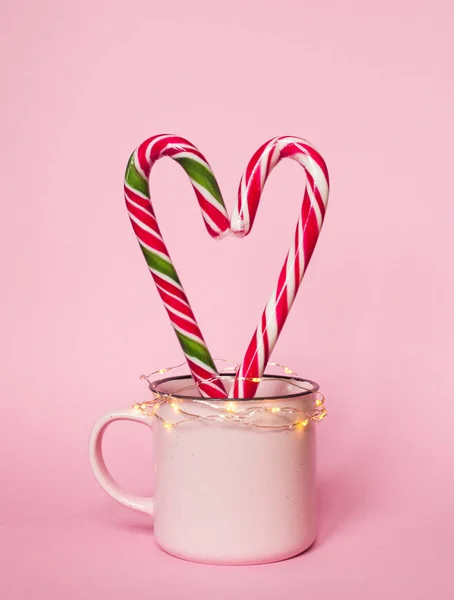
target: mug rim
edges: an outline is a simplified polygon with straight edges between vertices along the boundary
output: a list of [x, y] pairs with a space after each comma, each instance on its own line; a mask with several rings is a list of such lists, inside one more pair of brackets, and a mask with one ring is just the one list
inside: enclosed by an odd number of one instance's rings
[[[163, 392], [157, 388], [161, 385], [173, 381], [186, 379], [187, 380], [193, 380], [190, 374], [173, 376], [149, 382], [149, 389], [154, 393], [164, 396], [171, 397], [183, 400], [194, 401], [206, 400], [212, 402], [226, 402], [233, 401], [249, 402], [270, 400], [289, 399], [301, 397], [318, 392], [320, 387], [318, 383], [303, 377], [298, 376], [280, 375], [264, 374], [261, 379], [276, 379], [280, 380], [304, 382], [312, 385], [312, 389], [308, 390], [302, 390], [293, 394], [283, 394], [271, 396], [259, 396], [251, 398], [204, 398], [200, 396], [194, 396], [177, 393]], [[234, 378], [237, 374], [233, 372], [220, 375], [220, 379]]]

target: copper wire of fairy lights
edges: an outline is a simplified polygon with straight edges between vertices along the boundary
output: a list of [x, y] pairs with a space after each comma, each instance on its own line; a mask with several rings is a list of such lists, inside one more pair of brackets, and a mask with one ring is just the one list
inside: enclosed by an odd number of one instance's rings
[[[307, 409], [289, 406], [284, 407], [265, 405], [263, 399], [246, 401], [242, 400], [237, 401], [231, 400], [213, 401], [209, 399], [189, 397], [184, 399], [174, 396], [170, 393], [161, 393], [152, 387], [154, 375], [161, 375], [182, 367], [185, 363], [173, 366], [161, 368], [147, 375], [142, 375], [141, 378], [147, 381], [151, 389], [153, 397], [148, 401], [133, 404], [133, 408], [138, 412], [153, 417], [162, 422], [165, 429], [169, 430], [190, 421], [201, 420], [208, 422], [229, 423], [269, 430], [302, 430], [312, 421], [319, 422], [328, 415], [324, 404], [325, 400], [324, 395], [317, 391], [313, 392], [314, 396], [314, 406]], [[170, 405], [176, 415], [183, 417], [173, 422], [164, 418], [159, 412], [164, 405]], [[296, 387], [295, 394], [301, 389], [305, 394], [312, 392], [310, 388], [304, 387], [303, 382], [285, 378], [286, 383]], [[191, 381], [190, 385], [184, 385], [173, 393], [178, 395], [198, 387], [201, 382]], [[270, 363], [269, 366], [279, 368], [287, 375], [299, 375], [287, 366], [277, 363]], [[190, 410], [187, 404], [210, 408], [209, 414], [199, 414]], [[263, 380], [272, 381], [282, 381], [282, 377], [269, 375], [261, 378], [254, 378], [254, 382], [259, 383]], [[258, 423], [254, 421], [258, 414], [267, 417], [274, 417], [267, 423]], [[219, 371], [222, 379], [222, 373], [236, 371], [238, 365], [231, 365]], [[289, 414], [294, 416], [290, 423], [279, 421], [280, 416], [288, 419]], [[227, 363], [224, 359], [216, 359]], [[224, 378], [231, 377], [225, 374]]]

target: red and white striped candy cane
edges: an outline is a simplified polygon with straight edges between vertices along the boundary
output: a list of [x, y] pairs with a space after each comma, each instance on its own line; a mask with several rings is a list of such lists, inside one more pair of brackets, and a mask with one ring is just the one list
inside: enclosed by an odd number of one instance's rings
[[131, 223], [149, 268], [186, 358], [193, 377], [203, 395], [212, 398], [226, 398], [227, 393], [203, 337], [163, 239], [156, 219], [150, 196], [148, 179], [152, 167], [157, 160], [163, 157], [171, 157], [183, 167], [189, 177], [199, 203], [206, 228], [212, 237], [218, 237], [229, 229], [229, 218], [219, 188], [211, 168], [199, 150], [185, 139], [173, 135], [163, 134], [149, 138], [138, 147], [131, 156], [126, 169], [124, 189], [126, 203]]
[[304, 140], [293, 136], [275, 137], [258, 149], [250, 161], [240, 183], [238, 202], [231, 217], [231, 230], [240, 237], [247, 236], [253, 225], [263, 189], [269, 175], [278, 162], [285, 158], [290, 158], [302, 165], [305, 170], [307, 180], [301, 210], [296, 227], [295, 236], [280, 273], [277, 285], [268, 301], [258, 326], [251, 340], [238, 372], [230, 396], [237, 398], [253, 398], [260, 381], [253, 381], [259, 379], [263, 374], [274, 346], [283, 327], [316, 244], [324, 218], [329, 194], [329, 180], [327, 168], [324, 160], [311, 144]]

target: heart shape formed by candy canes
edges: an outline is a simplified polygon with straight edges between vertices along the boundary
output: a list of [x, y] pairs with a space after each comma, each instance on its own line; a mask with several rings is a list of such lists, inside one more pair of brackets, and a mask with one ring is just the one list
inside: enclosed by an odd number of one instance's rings
[[189, 177], [201, 209], [207, 231], [213, 237], [218, 237], [229, 229], [228, 215], [219, 187], [209, 164], [197, 148], [185, 139], [173, 135], [165, 134], [151, 137], [145, 141], [134, 151], [129, 160], [125, 175], [124, 191], [126, 203], [131, 223], [147, 263], [188, 363], [191, 373], [203, 396], [214, 398], [227, 398], [227, 392], [217, 372], [215, 364], [206, 344], [161, 234], [156, 218], [151, 200], [148, 180], [152, 166], [159, 159], [166, 156], [172, 158], [181, 165]]
[[249, 233], [253, 225], [263, 189], [269, 175], [275, 166], [284, 158], [290, 158], [302, 165], [306, 173], [306, 187], [293, 241], [279, 276], [277, 285], [270, 297], [238, 371], [230, 396], [237, 398], [253, 398], [256, 392], [272, 351], [288, 315], [317, 242], [325, 214], [329, 192], [329, 177], [325, 161], [314, 147], [303, 139], [291, 136], [283, 136], [274, 138], [259, 148], [250, 161], [240, 183], [238, 202], [231, 217], [231, 229], [236, 235], [243, 237]]
[[[130, 157], [125, 176], [125, 197], [131, 222], [148, 265], [185, 355], [193, 377], [203, 395], [212, 398], [227, 398], [227, 393], [210, 354], [161, 235], [151, 202], [148, 180], [154, 162], [164, 156], [169, 156], [178, 162], [188, 174], [200, 205], [207, 230], [214, 237], [218, 237], [229, 229], [228, 215], [217, 183], [210, 166], [202, 154], [188, 140], [172, 135], [159, 135], [146, 140]], [[267, 304], [238, 371], [229, 396], [236, 398], [253, 398], [279, 335], [283, 327], [316, 244], [324, 218], [329, 192], [329, 179], [326, 164], [314, 147], [303, 139], [291, 136], [276, 137], [262, 146], [251, 159], [240, 183], [239, 198], [230, 222], [230, 229], [240, 237], [247, 235], [252, 228], [263, 188], [272, 169], [284, 158], [291, 158], [302, 165], [306, 173], [306, 187], [293, 241], [279, 276], [277, 285]]]

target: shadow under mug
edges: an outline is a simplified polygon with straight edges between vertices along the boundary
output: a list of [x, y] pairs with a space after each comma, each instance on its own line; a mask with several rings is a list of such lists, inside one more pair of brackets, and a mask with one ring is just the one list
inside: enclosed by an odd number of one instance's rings
[[[300, 554], [313, 543], [316, 534], [315, 461], [316, 424], [310, 419], [301, 427], [278, 429], [279, 425], [294, 422], [296, 409], [302, 413], [314, 411], [319, 384], [298, 377], [265, 376], [260, 385], [257, 397], [251, 400], [216, 400], [186, 395], [182, 388], [194, 389], [190, 376], [165, 378], [149, 385], [153, 393], [173, 400], [159, 405], [159, 418], [131, 408], [109, 412], [96, 423], [90, 436], [89, 449], [90, 463], [97, 481], [112, 498], [124, 505], [153, 517], [155, 539], [161, 548], [179, 558], [202, 563], [235, 565], [267, 563], [282, 560]], [[122, 489], [109, 472], [102, 456], [102, 438], [109, 424], [120, 419], [142, 423], [152, 429], [152, 444], [154, 497], [145, 497], [133, 494]], [[226, 420], [209, 420], [213, 412], [233, 410], [232, 406], [255, 414], [255, 425]], [[223, 377], [228, 388], [233, 382], [233, 374]], [[185, 418], [184, 413], [190, 413], [202, 418]], [[174, 401], [178, 403], [177, 414]]]

